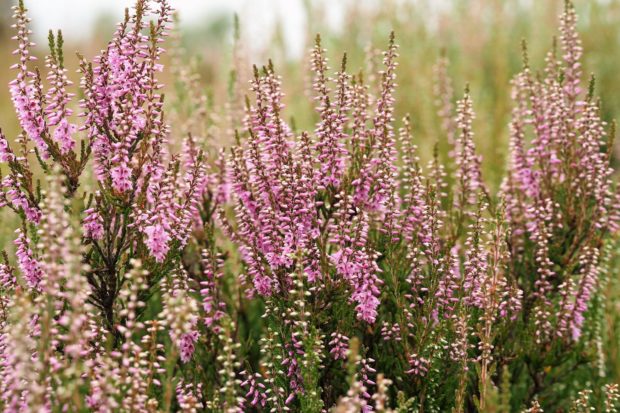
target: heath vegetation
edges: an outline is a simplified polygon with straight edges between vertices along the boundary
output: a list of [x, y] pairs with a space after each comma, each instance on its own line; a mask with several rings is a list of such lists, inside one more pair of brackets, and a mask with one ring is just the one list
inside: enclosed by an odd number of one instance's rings
[[[620, 359], [617, 327], [620, 196], [614, 176], [614, 123], [605, 121], [596, 81], [582, 70], [582, 47], [574, 6], [568, 1], [557, 23], [558, 33], [544, 59], [530, 59], [526, 40], [521, 46], [521, 70], [508, 82], [493, 85], [506, 100], [505, 126], [483, 127], [490, 136], [477, 136], [475, 91], [454, 89], [448, 55], [437, 50], [432, 79], [436, 129], [427, 155], [419, 152], [415, 112], [410, 114], [398, 98], [417, 93], [399, 85], [399, 32], [385, 36], [382, 54], [369, 48], [365, 65], [352, 66], [345, 54], [330, 67], [320, 35], [307, 55], [307, 88], [283, 87], [276, 60], [252, 68], [245, 59], [237, 25], [228, 93], [218, 101], [204, 92], [199, 74], [180, 44], [171, 7], [166, 0], [136, 0], [107, 45], [93, 60], [79, 56], [79, 73], [73, 83], [66, 68], [62, 33], [49, 32], [49, 53], [43, 62], [35, 62], [26, 7], [21, 1], [14, 9], [14, 80], [8, 85], [20, 131], [16, 136], [0, 136], [0, 203], [13, 233], [0, 260], [0, 407], [7, 412], [201, 412], [616, 412], [620, 405]], [[477, 143], [495, 141], [506, 130], [506, 165], [487, 167]], [[164, 101], [162, 75], [175, 85]], [[299, 100], [315, 110], [309, 116]]]

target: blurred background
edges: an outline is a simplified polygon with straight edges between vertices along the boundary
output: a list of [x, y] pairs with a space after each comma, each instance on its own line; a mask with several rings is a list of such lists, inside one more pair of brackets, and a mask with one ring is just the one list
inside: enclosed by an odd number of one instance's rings
[[[350, 72], [380, 70], [381, 54], [391, 30], [395, 30], [400, 56], [398, 73], [397, 118], [410, 113], [423, 156], [428, 156], [435, 142], [441, 140], [433, 93], [433, 66], [443, 50], [450, 60], [449, 71], [457, 99], [466, 84], [470, 85], [477, 115], [475, 127], [478, 149], [482, 154], [485, 179], [494, 187], [499, 184], [506, 161], [508, 120], [510, 115], [510, 80], [521, 67], [521, 40], [526, 39], [533, 68], [539, 70], [557, 32], [558, 16], [563, 6], [564, 0], [170, 0], [179, 17], [179, 31], [186, 63], [191, 61], [199, 78], [199, 86], [209, 99], [211, 112], [218, 112], [227, 103], [227, 89], [231, 70], [237, 63], [240, 80], [246, 81], [252, 64], [263, 65], [271, 58], [282, 77], [289, 105], [287, 115], [295, 114], [297, 128], [312, 128], [315, 120], [311, 101], [305, 98], [311, 77], [307, 57], [316, 33], [321, 33], [332, 67], [338, 67], [342, 54], [348, 52]], [[65, 53], [70, 71], [76, 68], [76, 50], [90, 59], [103, 48], [132, 0], [25, 0], [32, 22], [33, 37], [38, 45], [39, 66], [43, 62], [48, 29], [62, 29], [65, 39]], [[579, 26], [585, 50], [585, 74], [595, 73], [605, 119], [609, 121], [620, 115], [620, 0], [574, 0], [579, 16]], [[0, 85], [6, 85], [15, 75], [8, 67], [13, 63], [10, 21], [12, 0], [0, 0]], [[9, 138], [17, 133], [16, 122], [6, 87], [0, 87], [0, 124]], [[237, 13], [240, 24], [236, 64], [233, 60], [234, 17]], [[168, 70], [163, 78], [168, 87], [175, 84]], [[78, 83], [78, 74], [71, 73], [73, 80]]]

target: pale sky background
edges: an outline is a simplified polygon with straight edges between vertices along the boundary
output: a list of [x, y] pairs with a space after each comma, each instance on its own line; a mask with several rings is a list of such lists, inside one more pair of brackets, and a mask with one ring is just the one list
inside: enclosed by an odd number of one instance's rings
[[[285, 37], [285, 41], [289, 55], [297, 57], [305, 53], [306, 17], [304, 10], [304, 1], [319, 5], [324, 12], [327, 26], [335, 33], [339, 32], [344, 15], [351, 5], [358, 7], [380, 7], [385, 0], [169, 0], [170, 4], [180, 14], [182, 28], [199, 27], [206, 24], [214, 18], [231, 18], [235, 12], [240, 16], [244, 38], [251, 41], [245, 42], [249, 52], [265, 50], [277, 21], [281, 22]], [[66, 39], [85, 39], [92, 35], [93, 26], [102, 15], [109, 17], [115, 23], [122, 19], [125, 8], [133, 5], [136, 0], [25, 0], [32, 22], [35, 39], [40, 43], [45, 43], [49, 29], [62, 29]], [[452, 0], [390, 0], [398, 3], [413, 2], [423, 2], [435, 11], [445, 10], [454, 4]], [[548, 0], [519, 0], [525, 7], [539, 1], [544, 2]], [[585, 0], [605, 3], [610, 0]]]
[[[305, 22], [302, 0], [170, 0], [170, 4], [179, 12], [183, 27], [196, 26], [208, 21], [209, 16], [232, 16], [235, 11], [239, 14], [245, 36], [252, 40], [252, 44], [258, 49], [262, 48], [269, 39], [269, 35], [278, 19], [282, 22], [289, 51], [293, 56], [303, 53], [303, 45]], [[114, 18], [114, 21], [121, 21], [125, 8], [133, 4], [134, 0], [26, 0], [26, 5], [32, 18], [34, 36], [40, 42], [44, 40], [49, 29], [61, 29], [68, 40], [91, 35], [91, 28], [101, 14], [105, 14]], [[377, 4], [379, 0], [310, 0], [330, 4], [325, 9], [329, 26], [336, 28], [343, 17], [345, 6], [353, 1], [370, 5]]]

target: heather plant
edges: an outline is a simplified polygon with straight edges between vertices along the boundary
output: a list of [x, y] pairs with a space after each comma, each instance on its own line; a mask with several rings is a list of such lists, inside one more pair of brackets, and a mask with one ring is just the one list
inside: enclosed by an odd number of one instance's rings
[[[177, 43], [171, 59], [176, 91], [168, 117], [158, 76], [164, 69], [162, 43], [172, 27], [172, 10], [166, 0], [136, 0], [105, 49], [91, 62], [80, 56], [80, 83], [75, 89], [65, 73], [62, 33], [50, 33], [45, 77], [33, 66], [26, 8], [21, 1], [15, 8], [17, 74], [9, 89], [22, 132], [14, 141], [0, 136], [1, 186], [0, 205], [13, 211], [20, 223], [16, 232], [14, 254], [3, 253], [0, 269], [0, 406], [6, 411], [137, 411], [468, 412], [617, 411], [619, 401], [614, 360], [607, 347], [614, 338], [605, 319], [616, 298], [606, 290], [615, 283], [620, 212], [611, 166], [614, 130], [602, 120], [593, 77], [586, 87], [581, 67], [582, 48], [573, 7], [568, 1], [560, 20], [560, 36], [540, 69], [534, 68], [523, 45], [523, 68], [511, 84], [510, 161], [499, 192], [486, 183], [474, 134], [475, 104], [468, 86], [455, 103], [445, 53], [435, 65], [435, 99], [440, 131], [430, 163], [421, 163], [410, 115], [396, 120], [395, 109], [399, 55], [395, 33], [390, 35], [377, 72], [351, 71], [345, 54], [333, 73], [318, 35], [309, 57], [316, 125], [312, 130], [298, 130], [284, 103], [285, 93], [273, 62], [247, 71], [236, 32], [228, 98], [220, 106], [202, 92], [194, 68]], [[242, 84], [249, 77], [247, 98]]]

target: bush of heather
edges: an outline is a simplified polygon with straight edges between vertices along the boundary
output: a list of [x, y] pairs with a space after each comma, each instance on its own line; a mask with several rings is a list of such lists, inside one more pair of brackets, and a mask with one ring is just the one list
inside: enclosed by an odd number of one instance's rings
[[[410, 118], [395, 119], [398, 49], [394, 33], [386, 41], [382, 68], [375, 74], [348, 68], [346, 54], [332, 72], [318, 36], [309, 57], [312, 86], [307, 92], [316, 109], [314, 129], [299, 130], [284, 104], [281, 82], [273, 63], [250, 70], [249, 89], [233, 73], [228, 102], [222, 103], [220, 129], [208, 131], [212, 114], [191, 67], [177, 50], [171, 53], [177, 93], [165, 105], [159, 75], [164, 69], [162, 44], [172, 24], [172, 10], [166, 0], [137, 0], [104, 50], [91, 61], [80, 56], [80, 82], [75, 85], [66, 77], [61, 33], [49, 33], [49, 54], [42, 65], [33, 62], [26, 10], [21, 2], [15, 8], [15, 79], [9, 86], [21, 132], [17, 137], [0, 136], [1, 187], [0, 206], [12, 211], [18, 223], [12, 245], [7, 245], [0, 266], [0, 407], [7, 412], [198, 412], [292, 411], [307, 412], [617, 412], [620, 396], [613, 372], [618, 361], [608, 342], [616, 340], [606, 320], [616, 303], [608, 290], [614, 283], [620, 213], [611, 163], [614, 130], [601, 119], [594, 79], [584, 79], [575, 10], [568, 2], [559, 22], [559, 38], [543, 63], [530, 62], [524, 43], [522, 71], [511, 81], [512, 113], [510, 124], [510, 161], [499, 192], [486, 185], [474, 140], [475, 105], [468, 89], [454, 95], [444, 56], [436, 63], [436, 106], [442, 129], [430, 162], [421, 162]], [[218, 151], [209, 136], [214, 134], [226, 147]]]

